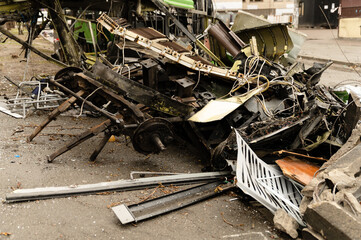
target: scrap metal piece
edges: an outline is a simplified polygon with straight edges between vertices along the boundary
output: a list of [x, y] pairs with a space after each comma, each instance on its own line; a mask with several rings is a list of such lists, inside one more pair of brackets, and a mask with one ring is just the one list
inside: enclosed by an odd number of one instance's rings
[[110, 128], [113, 124], [110, 119], [108, 119], [100, 124], [96, 126], [95, 126], [79, 135], [73, 140], [68, 143], [63, 147], [59, 149], [50, 155], [47, 156], [47, 160], [48, 162], [52, 162], [55, 158], [70, 150], [81, 143], [90, 138], [97, 135], [102, 132]]
[[152, 177], [146, 178], [127, 180], [122, 180], [92, 184], [80, 185], [61, 187], [51, 187], [28, 189], [18, 189], [7, 195], [6, 196], [6, 202], [9, 203], [13, 202], [30, 201], [42, 199], [65, 197], [76, 195], [84, 195], [110, 191], [127, 191], [158, 186], [160, 182], [165, 186], [170, 184], [177, 185], [183, 185], [190, 184], [211, 182], [229, 177], [231, 177], [231, 173], [226, 171], [221, 172], [212, 172], [200, 173], [182, 174], [167, 176]]
[[14, 113], [8, 109], [7, 108], [5, 103], [1, 102], [0, 103], [0, 111], [13, 117], [18, 119], [23, 118], [23, 116], [17, 113]]
[[143, 84], [147, 86], [156, 90], [158, 90], [158, 77], [159, 67], [158, 69], [159, 64], [155, 61], [152, 59], [147, 59], [139, 63], [143, 66], [142, 70], [143, 74]]
[[104, 136], [102, 140], [101, 140], [99, 144], [95, 149], [91, 155], [89, 159], [89, 161], [95, 161], [97, 157], [105, 146], [108, 141], [112, 135], [110, 132], [106, 131], [104, 134]]
[[260, 93], [265, 89], [266, 85], [263, 85], [258, 88], [252, 90], [242, 95], [236, 96], [230, 98], [224, 99], [219, 99], [210, 101], [207, 105], [191, 117], [188, 120], [188, 121], [205, 123], [220, 120], [232, 112], [252, 97]]
[[[129, 30], [120, 26], [112, 19], [104, 13], [99, 17], [97, 21], [109, 31], [114, 34], [120, 36], [125, 39], [136, 43], [140, 46], [150, 50], [154, 52], [154, 55], [160, 55], [165, 57], [172, 61], [173, 61], [193, 70], [199, 71], [206, 74], [210, 74], [214, 76], [226, 79], [232, 81], [237, 80], [238, 71], [231, 71], [231, 69], [218, 67], [208, 63], [207, 61], [201, 61], [201, 58], [192, 52], [180, 53], [177, 51], [161, 44], [159, 41], [164, 41], [164, 38], [151, 40], [145, 36], [145, 34], [136, 32], [133, 30]], [[153, 29], [151, 30], [157, 32], [157, 31]]]
[[156, 110], [170, 115], [177, 116], [187, 116], [193, 109], [193, 107], [174, 100], [167, 96], [155, 90], [118, 74], [110, 69], [105, 65], [97, 61], [93, 66], [93, 73], [98, 77], [97, 81], [102, 83], [118, 92], [125, 95], [131, 99], [145, 105], [150, 107]]
[[232, 55], [234, 59], [239, 59], [242, 54], [243, 54], [242, 49], [247, 46], [242, 40], [221, 21], [219, 21], [219, 22], [211, 27], [208, 31], [208, 33], [218, 41], [221, 45], [225, 47], [228, 52]]
[[195, 83], [193, 80], [188, 77], [185, 77], [180, 79], [174, 80], [177, 84], [177, 95], [182, 98], [187, 98], [192, 96], [193, 88], [193, 87]]
[[266, 207], [273, 213], [279, 208], [283, 209], [299, 223], [300, 225], [305, 226], [300, 213], [299, 208], [302, 199], [301, 190], [302, 186], [298, 185], [284, 177], [280, 171], [270, 165], [267, 164], [258, 157], [242, 138], [236, 129], [236, 135], [238, 148], [236, 172], [237, 180], [237, 186], [241, 188], [246, 193], [254, 198]]
[[113, 211], [121, 222], [123, 224], [142, 221], [153, 217], [174, 211], [194, 204], [219, 195], [235, 187], [234, 185], [226, 188], [222, 187], [223, 191], [214, 191], [224, 182], [218, 181], [217, 182], [209, 183], [194, 187], [181, 191], [164, 196], [160, 197], [141, 203], [128, 206], [124, 205], [124, 204], [116, 206], [112, 208]]
[[135, 150], [142, 153], [147, 154], [153, 152], [158, 153], [166, 149], [165, 145], [166, 145], [174, 139], [173, 127], [171, 123], [164, 119], [160, 118], [151, 118], [141, 123], [135, 131], [132, 138], [132, 143]]
[[[74, 97], [70, 97], [69, 99], [65, 101], [58, 107], [51, 112], [48, 116], [46, 120], [41, 123], [27, 139], [28, 142], [32, 141], [32, 139], [38, 135], [51, 121], [55, 120], [57, 116], [66, 111], [77, 99]], [[81, 90], [77, 92], [77, 95], [81, 96], [85, 93], [83, 92], [85, 91]]]
[[278, 23], [279, 24], [270, 24], [268, 25], [235, 31], [235, 34], [243, 41], [247, 43], [253, 36], [257, 39], [258, 50], [261, 55], [271, 60], [278, 60], [280, 56], [289, 51], [293, 48], [293, 43], [288, 33], [287, 25]]
[[50, 79], [49, 82], [54, 85], [58, 87], [64, 91], [65, 92], [73, 96], [84, 103], [85, 104], [97, 111], [104, 116], [108, 118], [113, 121], [113, 122], [119, 124], [117, 125], [121, 127], [124, 126], [124, 121], [114, 116], [110, 113], [96, 106], [92, 103], [89, 101], [78, 95], [74, 92], [73, 91], [54, 80]]
[[298, 153], [285, 150], [281, 150], [274, 153], [277, 153], [279, 155], [285, 154], [299, 157], [311, 160], [322, 161], [328, 161], [327, 159], [320, 157], [315, 157], [302, 154]]
[[50, 93], [42, 90], [45, 89], [49, 89], [48, 82], [44, 82], [42, 81], [25, 81], [20, 83], [17, 93], [15, 97], [7, 100], [7, 108], [14, 112], [22, 112], [22, 118], [26, 118], [29, 109], [35, 108], [35, 110], [44, 109], [51, 109], [55, 108], [59, 106], [59, 102], [67, 99], [56, 93]]
[[315, 165], [298, 159], [294, 157], [290, 156], [291, 157], [287, 157], [275, 161], [282, 171], [285, 176], [290, 178], [300, 183], [305, 186], [305, 185], [309, 184], [315, 175], [315, 174], [319, 169], [319, 167]]

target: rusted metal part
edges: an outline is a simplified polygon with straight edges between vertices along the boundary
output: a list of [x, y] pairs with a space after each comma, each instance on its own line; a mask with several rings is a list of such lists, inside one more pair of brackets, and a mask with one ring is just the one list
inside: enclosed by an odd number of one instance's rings
[[151, 59], [148, 59], [141, 62], [140, 63], [143, 67], [142, 71], [143, 73], [143, 84], [147, 86], [156, 90], [158, 90], [158, 70], [159, 72], [158, 64], [157, 62]]
[[300, 183], [305, 186], [305, 185], [310, 184], [309, 183], [315, 175], [315, 174], [319, 169], [319, 167], [313, 164], [300, 160], [295, 157], [291, 156], [290, 156], [275, 161], [282, 171], [285, 176], [290, 178]]
[[[97, 135], [106, 130], [110, 128], [114, 123], [109, 119], [100, 124], [96, 126], [95, 126], [79, 135], [73, 140], [68, 143], [63, 147], [59, 149], [50, 155], [47, 156], [47, 160], [48, 162], [52, 162], [55, 158], [70, 150], [81, 143], [90, 138]], [[102, 148], [98, 151], [100, 152]]]
[[85, 104], [97, 111], [104, 116], [108, 118], [119, 125], [120, 127], [124, 126], [124, 123], [122, 119], [119, 119], [108, 112], [101, 109], [89, 101], [81, 97], [71, 90], [62, 85], [54, 80], [50, 79], [49, 82], [55, 86], [59, 87], [60, 89], [69, 94], [73, 96], [84, 103]]
[[152, 28], [135, 28], [137, 29], [132, 29], [132, 33], [133, 32], [151, 40], [158, 39], [167, 39], [167, 37], [163, 34], [159, 32]]
[[160, 118], [152, 118], [145, 121], [141, 124], [138, 127], [134, 132], [132, 139], [133, 146], [136, 151], [146, 154], [153, 152], [157, 153], [166, 149], [166, 145], [170, 143], [174, 138], [173, 127], [171, 123], [164, 119]]
[[194, 108], [190, 106], [174, 100], [167, 96], [157, 91], [125, 77], [118, 74], [99, 62], [95, 62], [92, 69], [95, 76], [97, 76], [97, 81], [102, 83], [116, 91], [121, 94], [125, 95], [129, 98], [140, 103], [150, 107], [158, 111], [174, 116], [188, 116], [193, 109]]
[[285, 150], [281, 150], [281, 151], [274, 152], [279, 155], [284, 155], [284, 154], [300, 157], [306, 159], [319, 161], [323, 161], [324, 162], [329, 160], [321, 157], [315, 157], [302, 154], [298, 153]]
[[105, 14], [102, 14], [97, 21], [109, 31], [112, 33], [132, 42], [136, 42], [140, 46], [150, 50], [154, 52], [154, 55], [158, 55], [163, 56], [174, 62], [178, 63], [190, 69], [214, 76], [219, 78], [226, 79], [232, 81], [236, 80], [238, 73], [230, 69], [218, 67], [210, 64], [204, 63], [204, 61], [196, 60], [193, 59], [196, 54], [191, 52], [187, 53], [180, 53], [168, 47], [164, 46], [155, 40], [151, 40], [142, 35], [137, 33], [132, 30], [129, 30], [118, 25], [115, 21]]
[[174, 23], [186, 36], [200, 48], [205, 52], [216, 62], [220, 65], [220, 66], [225, 67], [225, 64], [212, 52], [199, 40], [180, 22], [179, 21], [159, 0], [151, 0], [167, 17], [171, 19]]
[[228, 52], [235, 58], [233, 59], [239, 59], [242, 54], [242, 49], [247, 46], [240, 38], [236, 35], [221, 21], [219, 21], [219, 22], [212, 26], [208, 31], [208, 33], [216, 39], [221, 45], [225, 47]]
[[115, 93], [97, 81], [92, 78], [87, 76], [83, 73], [79, 73], [74, 75], [75, 80], [83, 80], [99, 89], [98, 93], [108, 100], [112, 101], [113, 103], [117, 103], [122, 106], [125, 107], [131, 111], [136, 121], [140, 122], [145, 120], [145, 116], [144, 115], [136, 105], [130, 102], [123, 97]]
[[91, 155], [89, 159], [89, 161], [95, 161], [97, 157], [105, 146], [109, 139], [112, 135], [110, 132], [105, 132], [104, 135], [103, 139], [101, 140], [99, 144], [95, 149]]
[[[40, 124], [28, 138], [27, 141], [29, 142], [39, 134], [51, 121], [55, 120], [57, 116], [66, 111], [66, 110], [78, 99], [73, 96], [67, 100], [63, 102], [60, 106], [55, 109], [48, 115], [47, 119]], [[85, 91], [81, 90], [76, 93], [79, 96], [81, 96], [85, 93], [83, 92]]]

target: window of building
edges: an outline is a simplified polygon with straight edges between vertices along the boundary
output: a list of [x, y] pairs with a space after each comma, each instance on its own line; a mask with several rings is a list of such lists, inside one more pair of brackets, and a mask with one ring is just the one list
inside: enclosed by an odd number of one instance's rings
[[250, 0], [250, 2], [263, 2], [263, 0]]

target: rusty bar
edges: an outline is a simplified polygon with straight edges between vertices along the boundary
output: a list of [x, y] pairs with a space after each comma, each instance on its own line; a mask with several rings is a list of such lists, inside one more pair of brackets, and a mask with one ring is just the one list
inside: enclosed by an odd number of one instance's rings
[[124, 125], [124, 123], [122, 119], [119, 119], [114, 116], [108, 112], [103, 110], [96, 106], [92, 103], [83, 98], [61, 84], [52, 79], [50, 79], [49, 82], [54, 85], [60, 88], [67, 93], [73, 96], [86, 104], [90, 107], [97, 111], [114, 122], [121, 125], [122, 128]]
[[[33, 141], [31, 140], [36, 137], [51, 121], [55, 120], [57, 116], [66, 111], [77, 99], [78, 98], [72, 97], [65, 101], [59, 106], [50, 113], [45, 121], [42, 122], [28, 138], [27, 141], [29, 142]], [[76, 93], [77, 94], [80, 96], [81, 96], [85, 93], [83, 92], [85, 91], [81, 90]]]
[[50, 155], [47, 156], [47, 160], [48, 162], [52, 162], [55, 158], [70, 150], [81, 143], [90, 138], [97, 135], [102, 132], [109, 128], [112, 124], [111, 120], [108, 119], [100, 124], [96, 126], [95, 126], [79, 135], [73, 140], [69, 142], [63, 147], [59, 149]]
[[89, 159], [89, 160], [93, 162], [94, 161], [95, 161], [97, 157], [105, 146], [112, 134], [106, 132], [104, 137], [100, 142], [99, 144], [93, 152]]

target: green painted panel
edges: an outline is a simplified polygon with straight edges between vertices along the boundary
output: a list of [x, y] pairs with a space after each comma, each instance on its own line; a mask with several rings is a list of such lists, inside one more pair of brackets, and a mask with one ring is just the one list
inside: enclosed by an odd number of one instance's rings
[[193, 0], [164, 0], [164, 2], [170, 5], [177, 7], [189, 9], [194, 9], [194, 4]]

